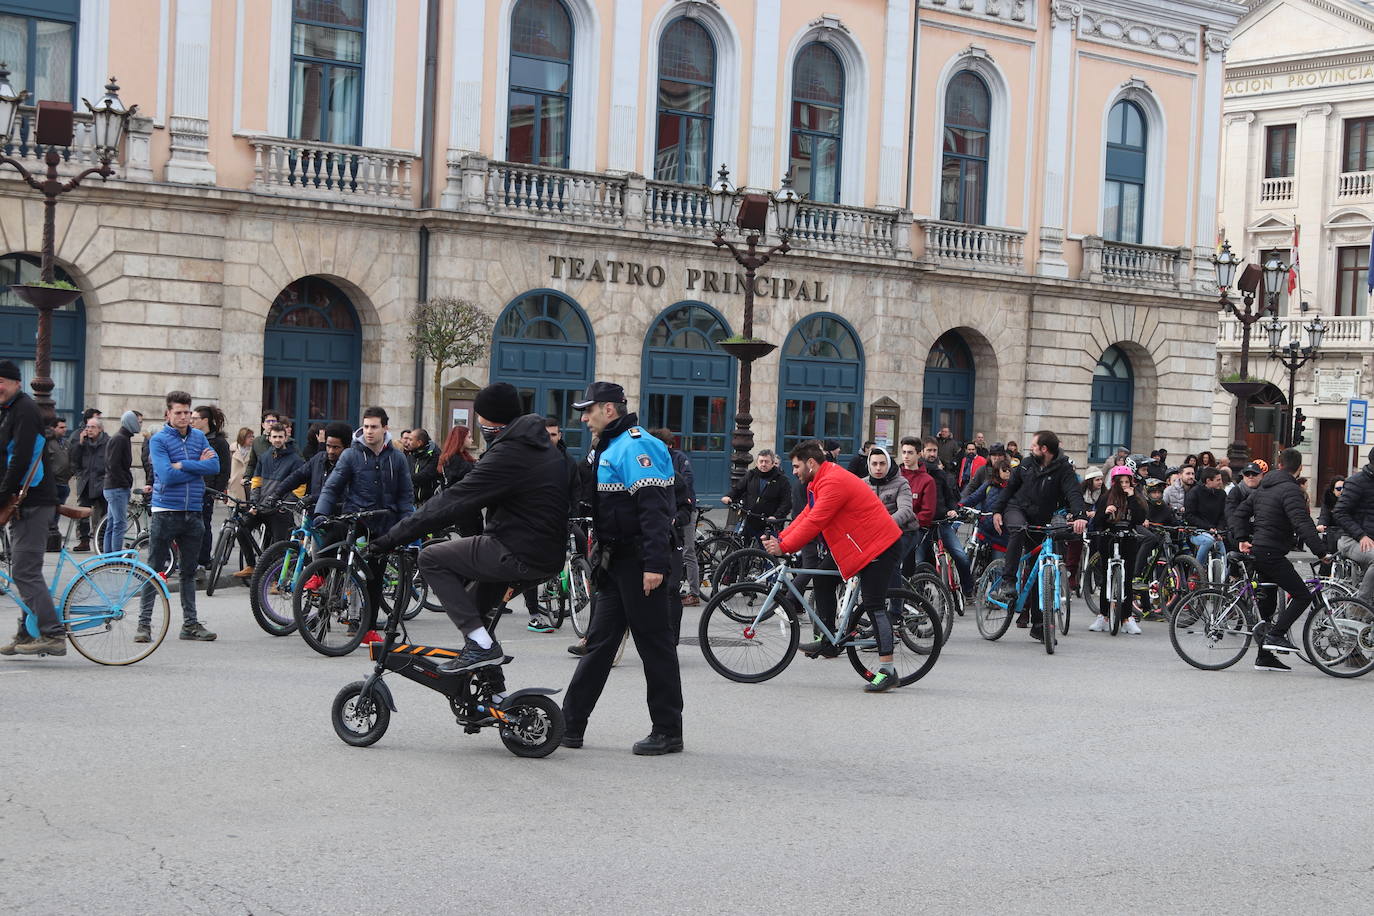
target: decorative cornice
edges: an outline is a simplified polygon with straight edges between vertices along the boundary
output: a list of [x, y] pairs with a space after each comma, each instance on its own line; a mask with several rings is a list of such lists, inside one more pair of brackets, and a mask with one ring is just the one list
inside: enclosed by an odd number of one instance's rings
[[1035, 5], [1028, 0], [919, 0], [920, 5], [927, 8], [1028, 27], [1035, 13]]
[[1083, 12], [1082, 4], [1071, 0], [1051, 0], [1050, 6], [1051, 14], [1051, 27], [1057, 26], [1061, 21], [1076, 25]]
[[1204, 30], [1204, 57], [1209, 57], [1213, 55], [1223, 55], [1231, 47], [1231, 39], [1224, 33], [1211, 30]]
[[1280, 75], [1317, 69], [1325, 69], [1364, 64], [1374, 64], [1374, 52], [1363, 50], [1352, 52], [1347, 52], [1327, 58], [1316, 56], [1293, 60], [1272, 63], [1238, 64], [1226, 67], [1227, 79]]
[[1095, 11], [1083, 12], [1079, 22], [1079, 33], [1080, 38], [1133, 49], [1154, 52], [1180, 59], [1197, 60], [1198, 33], [1187, 29], [1163, 26], [1110, 13]]
[[808, 29], [818, 29], [822, 31], [822, 40], [824, 40], [824, 33], [838, 31], [847, 35], [850, 34], [849, 28], [836, 16], [829, 14], [822, 14], [821, 16], [807, 23]]
[[720, 10], [719, 3], [715, 0], [677, 0], [678, 5], [685, 8], [681, 11], [683, 16], [692, 19], [696, 19], [701, 13], [701, 8], [706, 7], [716, 11]]

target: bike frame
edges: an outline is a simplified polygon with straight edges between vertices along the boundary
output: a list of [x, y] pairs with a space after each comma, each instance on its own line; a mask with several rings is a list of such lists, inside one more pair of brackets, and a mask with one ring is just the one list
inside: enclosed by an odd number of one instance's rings
[[[842, 577], [838, 569], [793, 568], [780, 560], [773, 568], [754, 581], [773, 580], [767, 599], [763, 603], [746, 633], [757, 628], [766, 616], [774, 612], [781, 589], [783, 585], [805, 611], [816, 630], [823, 634], [824, 640], [838, 647], [841, 643], [841, 634], [848, 631], [854, 608], [858, 606], [859, 586], [857, 577], [847, 580], [844, 594], [839, 603], [835, 630], [831, 631], [820, 619], [814, 608], [793, 582], [798, 575]], [[849, 641], [844, 644], [862, 647], [877, 644], [876, 638]]]

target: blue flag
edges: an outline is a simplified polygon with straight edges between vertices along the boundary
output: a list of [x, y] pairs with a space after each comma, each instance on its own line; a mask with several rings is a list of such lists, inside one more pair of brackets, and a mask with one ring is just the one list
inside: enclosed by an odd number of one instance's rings
[[1371, 237], [1369, 263], [1367, 269], [1368, 293], [1374, 293], [1374, 232], [1372, 232]]

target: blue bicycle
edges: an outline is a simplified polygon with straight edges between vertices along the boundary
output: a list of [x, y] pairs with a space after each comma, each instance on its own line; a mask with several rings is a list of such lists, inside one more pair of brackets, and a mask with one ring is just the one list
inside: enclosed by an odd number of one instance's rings
[[[121, 666], [135, 663], [158, 649], [170, 626], [170, 595], [162, 576], [138, 559], [137, 551], [131, 549], [96, 555], [78, 562], [66, 549], [76, 520], [90, 516], [92, 508], [59, 506], [58, 513], [69, 519], [49, 590], [71, 646], [91, 661], [104, 665]], [[40, 636], [36, 616], [23, 600], [10, 576], [0, 569], [0, 599], [6, 599], [23, 612], [26, 628], [31, 638]], [[153, 594], [148, 641], [137, 640], [140, 600], [145, 592]], [[69, 563], [75, 573], [64, 584], [63, 573]], [[0, 600], [0, 619], [8, 612]]]
[[310, 513], [303, 513], [300, 523], [293, 529], [287, 539], [273, 543], [264, 550], [256, 563], [250, 583], [250, 604], [254, 619], [264, 631], [273, 636], [285, 636], [295, 632], [297, 625], [293, 612], [293, 596], [302, 583], [302, 573], [306, 565], [323, 551], [326, 545], [325, 532], [312, 524]]
[[1047, 654], [1053, 654], [1059, 634], [1067, 634], [1070, 621], [1070, 603], [1067, 570], [1054, 542], [1075, 535], [1071, 527], [1027, 526], [1024, 530], [1029, 534], [1045, 535], [1041, 543], [1023, 554], [1017, 573], [1015, 596], [1010, 603], [995, 599], [994, 594], [1002, 577], [1005, 559], [1000, 557], [989, 564], [979, 581], [978, 592], [982, 599], [975, 618], [983, 638], [994, 641], [1000, 638], [1010, 626], [1014, 614], [1031, 609], [1033, 596], [1037, 610], [1041, 611], [1042, 640]]

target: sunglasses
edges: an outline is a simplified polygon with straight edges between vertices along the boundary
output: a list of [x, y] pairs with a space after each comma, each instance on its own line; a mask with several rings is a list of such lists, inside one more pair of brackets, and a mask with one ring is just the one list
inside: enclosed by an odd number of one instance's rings
[[1256, 472], [1246, 472], [1242, 475], [1245, 477], [1259, 477], [1260, 475]]

